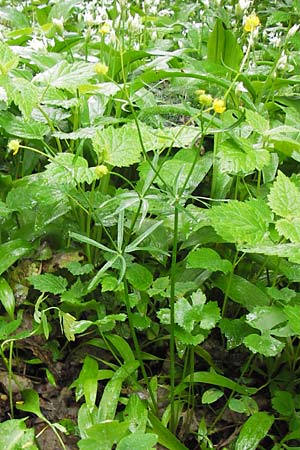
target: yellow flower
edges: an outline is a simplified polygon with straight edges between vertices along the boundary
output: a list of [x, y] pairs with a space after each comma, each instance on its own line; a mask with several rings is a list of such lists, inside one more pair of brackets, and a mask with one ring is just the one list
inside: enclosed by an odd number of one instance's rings
[[214, 109], [215, 113], [219, 113], [219, 114], [223, 113], [226, 109], [225, 101], [222, 99], [215, 98], [213, 102], [213, 111]]
[[99, 165], [94, 168], [95, 174], [99, 180], [100, 177], [101, 178], [109, 173], [107, 166], [103, 165]]
[[96, 63], [94, 67], [95, 72], [99, 75], [106, 75], [108, 71], [108, 66], [106, 66], [106, 64], [99, 62], [100, 63]]
[[14, 157], [18, 152], [20, 147], [20, 141], [16, 139], [9, 141], [8, 146], [9, 151], [11, 151]]
[[103, 35], [108, 34], [110, 32], [111, 28], [109, 24], [110, 23], [105, 22], [99, 29], [99, 33], [101, 33]]
[[260, 25], [260, 21], [258, 16], [254, 13], [252, 13], [252, 14], [246, 17], [244, 21], [244, 31], [248, 32], [252, 32]]

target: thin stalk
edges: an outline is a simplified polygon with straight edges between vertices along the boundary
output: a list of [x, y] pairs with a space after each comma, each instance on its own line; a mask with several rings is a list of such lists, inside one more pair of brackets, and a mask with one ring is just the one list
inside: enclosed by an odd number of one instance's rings
[[175, 294], [176, 274], [177, 254], [179, 223], [179, 215], [177, 205], [175, 202], [174, 214], [173, 237], [173, 242], [172, 257], [170, 275], [170, 406], [171, 410], [170, 417], [170, 428], [171, 432], [175, 433], [176, 429], [175, 418], [175, 407], [174, 403], [175, 397]]

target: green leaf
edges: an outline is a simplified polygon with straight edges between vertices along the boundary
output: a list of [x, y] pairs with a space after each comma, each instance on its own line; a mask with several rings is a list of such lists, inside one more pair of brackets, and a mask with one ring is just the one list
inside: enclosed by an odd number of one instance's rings
[[23, 257], [28, 255], [33, 248], [32, 244], [28, 243], [28, 242], [21, 239], [17, 239], [5, 243], [0, 246], [0, 276], [4, 272], [13, 264], [19, 259]]
[[220, 320], [219, 327], [225, 336], [227, 340], [227, 349], [231, 350], [239, 346], [243, 343], [243, 339], [253, 331], [251, 327], [246, 323], [244, 318], [236, 319], [229, 319], [225, 318]]
[[124, 419], [130, 422], [129, 426], [130, 430], [136, 432], [136, 431], [145, 432], [148, 420], [148, 411], [145, 402], [141, 400], [138, 394], [132, 394], [129, 398], [128, 404], [126, 406], [124, 413]]
[[145, 291], [149, 288], [153, 281], [153, 277], [152, 274], [146, 267], [136, 263], [132, 263], [134, 264], [129, 265], [126, 271], [126, 277], [130, 284], [136, 289], [141, 291]]
[[187, 268], [199, 268], [207, 270], [214, 272], [217, 271], [221, 271], [224, 273], [230, 272], [232, 269], [232, 265], [230, 261], [221, 259], [221, 258], [217, 252], [209, 248], [201, 248], [190, 252], [187, 258]]
[[203, 393], [201, 401], [202, 401], [202, 404], [211, 404], [218, 400], [219, 399], [224, 395], [223, 391], [222, 391], [218, 389], [212, 388], [207, 390]]
[[29, 277], [30, 282], [31, 282], [35, 289], [39, 290], [42, 292], [49, 292], [55, 295], [60, 294], [66, 291], [68, 281], [65, 278], [48, 273], [38, 275], [33, 275]]
[[40, 405], [38, 393], [32, 389], [27, 389], [23, 391], [22, 392], [22, 402], [18, 402], [16, 406], [19, 410], [32, 413], [36, 415], [40, 418], [43, 419], [43, 415], [40, 409]]
[[[192, 381], [196, 383], [202, 383], [216, 385], [220, 387], [224, 387], [243, 395], [247, 395], [251, 393], [255, 393], [257, 389], [253, 388], [248, 388], [241, 385], [228, 378], [218, 374], [214, 371], [208, 372], [195, 372], [192, 374], [187, 376], [183, 381], [183, 383], [189, 383]], [[183, 386], [179, 385], [176, 391], [179, 392], [181, 391]]]
[[87, 83], [90, 79], [94, 77], [95, 75], [93, 64], [87, 63], [82, 61], [78, 61], [70, 64], [65, 61], [61, 61], [49, 69], [36, 75], [33, 79], [33, 82], [39, 83], [48, 86], [50, 86], [61, 89], [65, 89], [71, 92], [73, 92], [81, 86]]
[[209, 35], [207, 46], [207, 57], [208, 61], [215, 63], [224, 65], [233, 69], [238, 70], [243, 54], [240, 48], [234, 35], [230, 30], [226, 30], [222, 20], [218, 18], [212, 31]]
[[293, 415], [295, 411], [295, 402], [293, 397], [291, 393], [287, 391], [277, 390], [272, 398], [272, 405], [273, 407], [280, 415], [288, 417]]
[[296, 217], [298, 218], [281, 219], [276, 222], [275, 226], [278, 233], [288, 239], [293, 243], [300, 243], [300, 217]]
[[76, 402], [84, 395], [85, 396], [86, 404], [90, 414], [95, 404], [96, 397], [97, 393], [98, 383], [98, 364], [96, 360], [90, 356], [86, 356], [78, 378], [72, 383], [71, 388], [75, 387]]
[[95, 136], [92, 140], [94, 149], [97, 154], [100, 161], [116, 167], [126, 167], [138, 162], [142, 151], [141, 144], [137, 128], [133, 128], [131, 124], [115, 129], [113, 125], [101, 130], [97, 130]]
[[14, 319], [15, 301], [14, 294], [10, 286], [6, 280], [4, 278], [0, 277], [0, 300], [2, 304], [9, 316], [12, 321]]
[[120, 367], [115, 373], [112, 378], [106, 385], [101, 398], [98, 411], [98, 420], [100, 421], [113, 420], [115, 416], [118, 404], [122, 386], [122, 383], [138, 368], [139, 364], [137, 361], [129, 361]]
[[274, 421], [274, 417], [264, 412], [257, 412], [246, 421], [242, 427], [235, 446], [235, 450], [255, 450], [262, 439], [266, 436]]
[[251, 415], [258, 412], [258, 406], [255, 400], [252, 398], [248, 396], [242, 396], [240, 397], [242, 398], [238, 399], [233, 398], [229, 400], [229, 404], [228, 405], [231, 410], [241, 414], [244, 414]]
[[87, 438], [79, 441], [78, 445], [80, 450], [99, 450], [99, 443], [101, 446], [101, 450], [111, 450], [114, 444], [115, 444], [127, 434], [128, 430], [128, 423], [124, 422], [120, 422], [116, 420], [110, 420], [105, 422], [96, 424], [87, 429], [86, 432]]
[[38, 448], [35, 444], [35, 434], [34, 429], [27, 429], [25, 423], [26, 418], [24, 419], [11, 419], [4, 422], [0, 423], [0, 448], [7, 450], [20, 450], [24, 449], [29, 450], [38, 450]]
[[135, 449], [142, 450], [152, 450], [158, 439], [157, 435], [152, 433], [148, 433], [146, 434], [140, 431], [137, 431], [127, 436], [120, 440], [119, 444], [117, 446], [116, 450], [131, 450]]
[[270, 303], [269, 297], [259, 288], [244, 278], [237, 275], [228, 276], [226, 275], [221, 275], [213, 279], [213, 284], [220, 289], [225, 293], [235, 302], [243, 306], [250, 311], [257, 306], [268, 306]]
[[176, 437], [173, 433], [172, 433], [166, 428], [165, 428], [161, 422], [153, 413], [149, 412], [149, 418], [151, 423], [152, 429], [152, 430], [158, 437], [158, 442], [165, 447], [170, 450], [188, 450]]
[[50, 132], [50, 127], [44, 123], [40, 122], [30, 119], [26, 121], [22, 117], [14, 115], [6, 111], [7, 112], [1, 114], [0, 119], [0, 126], [4, 128], [7, 133], [13, 136], [19, 137], [24, 139], [43, 140], [45, 135]]
[[246, 119], [247, 123], [251, 126], [254, 131], [258, 133], [263, 135], [265, 132], [269, 130], [270, 124], [269, 126], [269, 121], [262, 116], [257, 112], [252, 110], [246, 109]]
[[272, 329], [280, 324], [283, 324], [287, 320], [286, 316], [281, 308], [271, 305], [273, 306], [255, 307], [246, 317], [247, 323], [253, 327], [258, 329], [262, 332], [268, 331], [272, 334]]
[[295, 217], [299, 217], [300, 213], [300, 192], [296, 185], [286, 176], [279, 170], [276, 180], [273, 185], [268, 196], [268, 203], [271, 209], [278, 215], [285, 218]]
[[209, 217], [212, 225], [220, 236], [227, 242], [234, 242], [238, 244], [247, 243], [253, 245], [265, 241], [268, 235], [269, 224], [272, 218], [271, 212], [266, 204], [262, 200], [256, 199], [252, 199], [246, 202], [241, 202], [233, 200], [225, 204], [218, 206], [213, 206], [208, 212]]
[[124, 361], [125, 362], [135, 361], [135, 357], [133, 352], [130, 346], [126, 340], [122, 337], [118, 335], [114, 334], [110, 334], [106, 335], [106, 338], [115, 348]]
[[250, 334], [244, 338], [243, 342], [246, 347], [254, 354], [258, 353], [264, 356], [269, 357], [275, 356], [279, 354], [284, 349], [285, 345], [284, 343], [267, 334], [260, 335], [256, 334]]
[[246, 253], [255, 253], [273, 256], [277, 256], [282, 258], [286, 257], [291, 262], [295, 263], [300, 264], [300, 249], [298, 243], [289, 243], [285, 244], [261, 244], [257, 246], [250, 247], [242, 246], [238, 249]]
[[19, 108], [23, 115], [26, 120], [29, 120], [33, 109], [37, 105], [38, 101], [38, 89], [30, 82], [24, 78], [13, 78], [13, 88], [11, 94], [11, 96], [14, 102]]
[[5, 75], [10, 71], [18, 66], [19, 60], [18, 56], [14, 53], [6, 43], [2, 42], [0, 44], [0, 70], [3, 75]]
[[299, 336], [300, 336], [300, 305], [296, 305], [292, 306], [293, 305], [288, 305], [284, 307], [284, 312], [286, 316], [287, 316], [289, 321], [289, 325], [292, 329], [295, 334]]

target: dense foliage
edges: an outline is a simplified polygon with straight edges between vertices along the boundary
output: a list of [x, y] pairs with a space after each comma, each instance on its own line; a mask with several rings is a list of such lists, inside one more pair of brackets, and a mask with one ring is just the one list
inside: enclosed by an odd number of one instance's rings
[[[49, 444], [42, 444], [39, 422], [52, 430], [61, 449], [100, 450], [203, 449], [300, 449], [300, 295], [298, 291], [300, 279], [300, 89], [300, 4], [298, 0], [199, 0], [195, 1], [53, 0], [1, 1], [0, 12], [0, 340], [0, 372], [1, 400], [0, 447], [13, 450], [51, 450]], [[51, 417], [51, 387], [68, 397], [68, 409], [60, 407]]]

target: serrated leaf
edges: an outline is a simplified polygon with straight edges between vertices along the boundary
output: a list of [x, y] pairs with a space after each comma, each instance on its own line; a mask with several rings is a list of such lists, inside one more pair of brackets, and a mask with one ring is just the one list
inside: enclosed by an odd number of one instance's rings
[[[275, 225], [276, 229], [280, 235], [284, 236], [285, 238], [289, 240], [293, 243], [300, 243], [300, 217], [296, 217], [298, 218], [280, 219], [278, 220]], [[299, 210], [299, 214], [300, 216], [300, 212]]]
[[271, 209], [278, 215], [285, 218], [292, 217], [299, 217], [300, 213], [300, 192], [296, 185], [285, 175], [279, 170], [276, 180], [273, 185], [268, 196], [268, 203]]
[[284, 343], [267, 334], [260, 335], [256, 334], [250, 334], [244, 338], [243, 343], [251, 352], [255, 354], [257, 353], [267, 357], [270, 357], [278, 355], [284, 349], [285, 345]]
[[126, 271], [126, 277], [130, 284], [136, 289], [141, 291], [145, 291], [149, 288], [153, 281], [153, 277], [152, 274], [146, 267], [136, 263], [132, 263], [134, 264], [129, 265]]
[[268, 235], [269, 224], [272, 218], [271, 212], [266, 204], [262, 200], [256, 199], [252, 199], [246, 202], [241, 202], [233, 200], [228, 203], [218, 206], [213, 206], [208, 212], [209, 217], [212, 225], [220, 236], [227, 242], [234, 242], [238, 244], [246, 243], [254, 245], [261, 242], [265, 241]]
[[34, 288], [42, 292], [49, 292], [55, 295], [60, 294], [66, 291], [67, 285], [68, 283], [66, 279], [60, 276], [56, 276], [47, 272], [46, 274], [36, 275], [30, 276], [29, 279], [32, 284]]
[[142, 147], [137, 129], [132, 127], [132, 125], [126, 125], [120, 128], [116, 128], [110, 126], [102, 130], [97, 131], [92, 141], [95, 152], [98, 154], [100, 161], [116, 167], [126, 167], [138, 162], [142, 151]]
[[186, 268], [199, 268], [207, 270], [214, 272], [217, 271], [221, 271], [224, 273], [230, 272], [232, 269], [232, 265], [230, 261], [221, 259], [221, 258], [217, 252], [209, 248], [201, 248], [190, 252], [187, 258], [187, 263]]
[[44, 123], [40, 122], [30, 119], [25, 122], [23, 118], [12, 114], [6, 111], [0, 115], [0, 126], [4, 128], [7, 133], [13, 136], [19, 137], [24, 139], [43, 140], [45, 135], [50, 132], [50, 127]]
[[27, 121], [30, 117], [33, 109], [37, 105], [38, 101], [38, 95], [39, 93], [37, 87], [27, 80], [23, 78], [13, 78], [13, 88], [11, 94], [11, 96], [14, 102], [18, 107]]
[[5, 75], [10, 71], [18, 66], [19, 59], [17, 55], [13, 52], [7, 44], [1, 41], [0, 46], [0, 70], [3, 75]]
[[294, 244], [295, 243], [291, 244], [279, 244], [275, 245], [269, 244], [261, 244], [258, 246], [249, 247], [245, 246], [240, 246], [239, 250], [248, 253], [255, 253], [273, 256], [284, 257], [288, 258], [289, 261], [295, 263], [300, 264], [300, 249], [298, 243]]
[[251, 126], [254, 131], [258, 133], [263, 135], [265, 132], [269, 130], [270, 124], [269, 126], [269, 121], [255, 111], [250, 110], [246, 108], [246, 119], [247, 123]]
[[235, 445], [235, 450], [255, 450], [259, 444], [260, 441], [266, 436], [274, 421], [274, 417], [264, 412], [257, 412], [246, 421], [243, 425]]
[[39, 83], [47, 86], [51, 86], [56, 88], [63, 89], [73, 92], [77, 89], [82, 85], [86, 84], [89, 80], [95, 76], [94, 68], [92, 64], [81, 61], [78, 61], [70, 64], [64, 61], [63, 60], [49, 69], [36, 75], [33, 79], [33, 82]]

